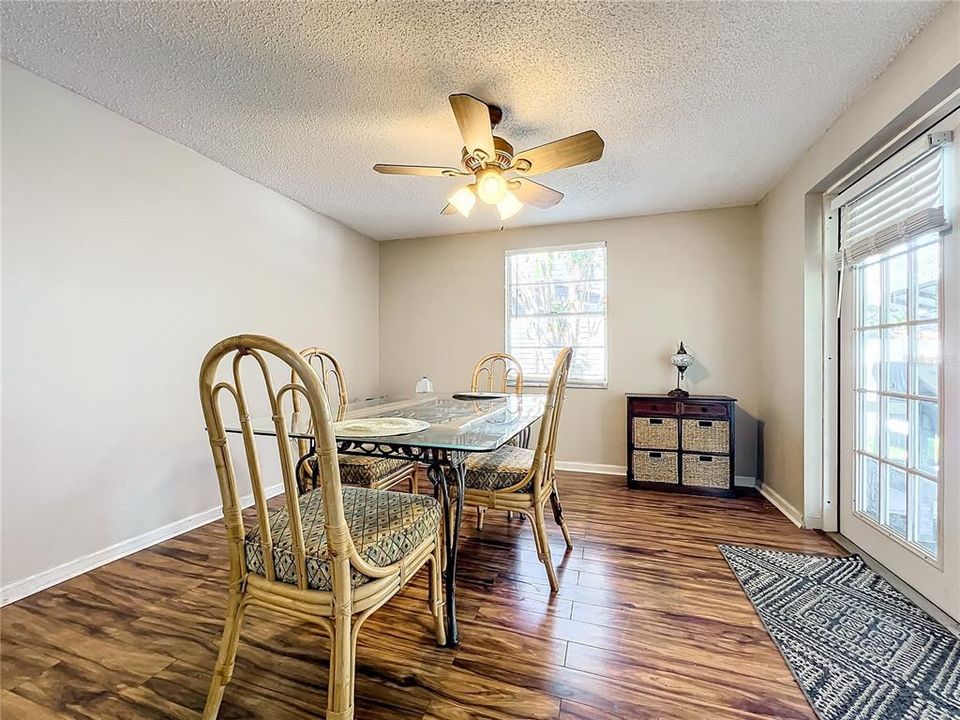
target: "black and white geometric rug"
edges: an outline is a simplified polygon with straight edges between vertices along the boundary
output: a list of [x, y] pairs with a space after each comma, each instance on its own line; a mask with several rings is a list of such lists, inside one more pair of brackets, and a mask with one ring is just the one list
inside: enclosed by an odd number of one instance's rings
[[960, 640], [870, 569], [858, 556], [831, 558], [742, 547], [720, 545], [720, 549], [811, 704], [822, 720], [960, 720]]

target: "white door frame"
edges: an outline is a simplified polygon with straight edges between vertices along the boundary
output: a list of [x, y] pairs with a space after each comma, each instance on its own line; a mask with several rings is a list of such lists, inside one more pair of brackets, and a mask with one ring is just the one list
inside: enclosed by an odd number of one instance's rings
[[831, 206], [836, 194], [827, 193], [822, 198], [823, 226], [822, 236], [824, 247], [822, 254], [823, 291], [822, 364], [823, 390], [821, 394], [822, 424], [821, 529], [827, 532], [839, 532], [839, 428], [840, 406], [839, 400], [840, 382], [840, 344], [839, 309], [840, 275], [836, 266], [835, 255], [838, 250], [839, 232], [838, 213], [832, 210]]
[[[960, 397], [960, 249], [960, 222], [954, 210], [954, 229], [942, 239], [941, 319], [943, 360], [940, 428], [942, 449], [939, 501], [941, 505], [940, 549], [938, 563], [920, 561], [920, 553], [894, 544], [884, 546], [888, 564], [910, 583], [930, 592], [931, 598], [955, 618], [960, 619], [960, 586], [954, 571], [943, 573], [944, 563], [960, 566], [960, 511], [947, 509], [945, 502], [960, 506], [960, 402], [946, 403], [947, 397]], [[839, 531], [839, 500], [847, 504], [851, 499], [840, 495], [840, 402], [841, 359], [838, 354], [841, 331], [837, 318], [839, 294], [837, 269], [834, 260], [839, 235], [836, 208], [850, 197], [862, 191], [862, 183], [854, 183], [845, 193], [826, 193], [822, 198], [823, 282], [822, 388], [821, 407], [823, 412], [822, 455], [822, 528], [828, 531]], [[870, 173], [867, 184], [884, 171], [884, 165], [903, 163], [911, 154], [925, 151], [927, 133], [950, 128], [955, 132], [954, 146], [949, 150], [947, 183], [948, 203], [956, 203], [960, 195], [960, 132], [960, 116], [955, 114], [928, 130], [917, 141], [898, 151], [897, 156]], [[911, 562], [910, 553], [918, 556]]]

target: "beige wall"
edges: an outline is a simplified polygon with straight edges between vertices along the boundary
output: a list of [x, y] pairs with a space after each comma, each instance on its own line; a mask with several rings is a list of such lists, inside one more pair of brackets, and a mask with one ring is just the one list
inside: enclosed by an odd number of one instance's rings
[[5, 600], [77, 571], [131, 543], [220, 506], [219, 494], [199, 404], [197, 380], [201, 359], [214, 341], [242, 331], [269, 333], [298, 347], [323, 341], [341, 356], [356, 394], [373, 393], [377, 383], [378, 250], [372, 241], [118, 115], [8, 63], [2, 63], [2, 332], [3, 437], [2, 458], [2, 582]]
[[559, 455], [560, 461], [625, 466], [625, 392], [663, 392], [673, 387], [675, 378], [668, 360], [681, 338], [700, 363], [689, 373], [694, 391], [738, 396], [743, 412], [737, 474], [755, 476], [755, 428], [751, 420], [759, 407], [757, 340], [757, 270], [758, 228], [755, 208], [734, 208], [380, 243], [380, 309], [381, 387], [388, 392], [412, 392], [418, 377], [429, 375], [438, 390], [466, 389], [474, 362], [485, 353], [504, 349], [504, 252], [508, 249], [597, 241], [608, 243], [609, 389], [570, 389], [561, 429]]
[[763, 363], [759, 411], [764, 423], [765, 463], [764, 482], [806, 517], [819, 517], [819, 497], [816, 492], [804, 493], [805, 475], [812, 486], [820, 482], [819, 408], [821, 388], [817, 367], [820, 362], [820, 243], [815, 241], [818, 215], [811, 212], [807, 193], [944, 76], [960, 64], [960, 3], [951, 2], [897, 58], [858, 100], [768, 193], [759, 206], [761, 230], [760, 293], [760, 346], [769, 360]]

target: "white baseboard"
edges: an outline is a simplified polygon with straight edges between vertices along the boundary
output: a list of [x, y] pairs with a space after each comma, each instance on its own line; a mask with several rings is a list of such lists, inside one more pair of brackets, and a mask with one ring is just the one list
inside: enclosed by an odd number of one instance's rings
[[734, 483], [735, 487], [740, 487], [757, 488], [758, 485], [756, 477], [736, 475], [734, 479]]
[[[10, 584], [0, 589], [0, 607], [4, 606], [67, 580], [216, 520], [222, 517], [222, 506], [217, 506], [90, 554]], [[283, 491], [282, 483], [265, 488], [266, 497], [273, 497]], [[242, 507], [250, 507], [253, 503], [253, 497], [251, 493], [240, 498]]]
[[758, 490], [765, 498], [798, 527], [803, 528], [804, 524], [802, 514], [777, 492], [767, 485], [761, 485]]

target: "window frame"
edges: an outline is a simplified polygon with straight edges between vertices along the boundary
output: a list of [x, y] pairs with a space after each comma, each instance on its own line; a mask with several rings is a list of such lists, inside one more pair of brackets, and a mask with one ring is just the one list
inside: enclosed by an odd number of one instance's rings
[[[510, 332], [511, 328], [511, 296], [513, 287], [510, 270], [510, 257], [518, 255], [596, 249], [603, 249], [603, 310], [602, 315], [604, 331], [603, 336], [603, 380], [598, 382], [576, 379], [571, 373], [566, 387], [582, 389], [609, 389], [609, 266], [606, 240], [597, 242], [575, 243], [535, 247], [512, 248], [505, 250], [503, 261], [504, 282], [503, 289], [503, 340], [505, 353], [511, 354]], [[549, 377], [543, 378], [530, 377], [524, 373], [524, 387], [546, 387], [549, 383]], [[578, 347], [573, 346], [575, 355]]]

